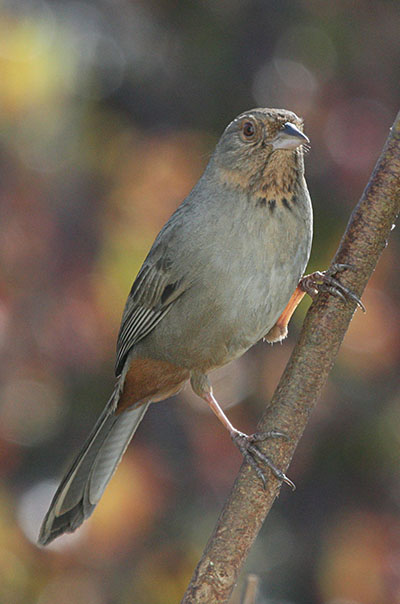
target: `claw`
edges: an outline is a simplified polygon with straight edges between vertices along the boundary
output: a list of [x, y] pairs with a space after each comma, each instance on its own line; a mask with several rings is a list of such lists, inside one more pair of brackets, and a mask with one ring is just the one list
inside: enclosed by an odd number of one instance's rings
[[274, 476], [279, 480], [286, 483], [293, 491], [296, 489], [295, 485], [281, 470], [276, 467], [269, 457], [262, 453], [255, 443], [265, 440], [268, 438], [277, 438], [279, 437], [287, 439], [289, 438], [286, 434], [274, 430], [263, 433], [256, 433], [249, 435], [236, 431], [231, 434], [232, 439], [241, 452], [244, 458], [255, 471], [262, 482], [265, 490], [267, 481], [265, 476], [262, 470], [257, 463], [257, 459], [269, 467], [269, 468]]
[[285, 440], [289, 440], [289, 438], [287, 434], [272, 430], [273, 431], [261, 432], [257, 432], [247, 436], [249, 442], [254, 443], [266, 440], [270, 438], [284, 438]]
[[356, 270], [355, 266], [351, 264], [341, 263], [333, 263], [330, 268], [326, 271], [326, 274], [332, 275], [338, 273], [338, 272], [342, 272], [346, 270]]
[[330, 268], [323, 272], [317, 271], [302, 278], [300, 282], [300, 287], [313, 298], [320, 292], [327, 292], [345, 301], [349, 299], [355, 302], [360, 309], [364, 312], [366, 312], [366, 308], [358, 296], [348, 288], [340, 283], [333, 275], [348, 270], [357, 270], [354, 265], [343, 263], [333, 263]]
[[[361, 310], [365, 313], [366, 309], [360, 298], [353, 292], [348, 288], [336, 280], [334, 280], [338, 286], [346, 296], [354, 301]], [[357, 270], [355, 266], [351, 264], [341, 263], [333, 263], [332, 266], [324, 273], [330, 276], [342, 272], [346, 270], [351, 270], [355, 271]]]
[[342, 291], [341, 292], [340, 283], [338, 288], [338, 282], [332, 278], [331, 279], [331, 286], [327, 285], [325, 289], [325, 291], [327, 291], [333, 295], [339, 298], [345, 302], [346, 301], [346, 297]]

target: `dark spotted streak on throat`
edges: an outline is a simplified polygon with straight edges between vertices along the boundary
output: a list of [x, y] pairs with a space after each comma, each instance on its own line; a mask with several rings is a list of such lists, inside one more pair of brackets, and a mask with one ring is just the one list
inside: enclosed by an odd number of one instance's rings
[[266, 163], [261, 175], [254, 179], [253, 194], [256, 198], [256, 207], [262, 208], [267, 207], [272, 214], [276, 207], [280, 206], [290, 211], [297, 200], [296, 195], [298, 188], [300, 176], [300, 166], [303, 159], [301, 149], [296, 149], [289, 158], [287, 152], [277, 152], [271, 155]]
[[228, 169], [221, 169], [220, 176], [225, 185], [246, 191], [247, 196], [259, 209], [268, 208], [271, 213], [280, 206], [290, 211], [296, 203], [303, 159], [302, 149], [298, 148], [289, 155], [287, 151], [277, 151], [270, 155], [265, 163], [261, 166], [255, 162], [255, 166], [250, 165], [246, 172]]
[[281, 197], [270, 199], [265, 198], [267, 197], [259, 197], [256, 201], [256, 207], [263, 208], [269, 207], [268, 208], [272, 214], [276, 207], [277, 206], [281, 205], [290, 211], [292, 210], [292, 206], [296, 203], [297, 199], [295, 194], [290, 197]]

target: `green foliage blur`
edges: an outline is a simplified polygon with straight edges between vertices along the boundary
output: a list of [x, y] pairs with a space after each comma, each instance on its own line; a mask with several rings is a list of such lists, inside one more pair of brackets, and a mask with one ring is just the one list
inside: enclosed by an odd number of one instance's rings
[[[315, 237], [310, 270], [328, 266], [350, 214], [367, 181], [399, 107], [400, 11], [399, 1], [247, 0], [165, 1], [145, 0], [2, 0], [0, 12], [0, 604], [173, 604], [179, 602], [242, 460], [220, 424], [190, 391], [151, 408], [93, 517], [75, 535], [62, 537], [46, 550], [35, 545], [40, 523], [60, 476], [85, 439], [112, 388], [115, 344], [124, 302], [132, 282], [158, 230], [198, 179], [222, 130], [239, 112], [257, 106], [285, 107], [303, 116], [312, 148], [305, 161], [315, 212]], [[298, 484], [295, 494], [284, 486], [245, 567], [261, 579], [259, 604], [390, 604], [400, 602], [399, 340], [399, 245], [395, 232], [363, 297], [368, 314], [356, 313], [323, 397], [302, 440], [288, 475]], [[236, 426], [251, 433], [286, 364], [308, 303], [304, 301], [292, 321], [289, 340], [273, 347], [260, 343], [243, 358], [213, 376], [216, 393]], [[238, 604], [243, 577], [231, 602]]]

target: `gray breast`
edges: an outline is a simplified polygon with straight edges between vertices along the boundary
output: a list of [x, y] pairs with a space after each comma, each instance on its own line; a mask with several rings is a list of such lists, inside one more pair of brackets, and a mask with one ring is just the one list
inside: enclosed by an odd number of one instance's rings
[[296, 206], [289, 209], [283, 204], [277, 204], [272, 213], [268, 207], [260, 208], [258, 214], [243, 203], [241, 207], [236, 206], [236, 216], [220, 218], [224, 223], [223, 228], [214, 221], [208, 224], [206, 237], [182, 252], [186, 253], [181, 262], [190, 263], [195, 276], [192, 286], [173, 304], [171, 309], [155, 330], [138, 345], [137, 352], [150, 354], [156, 357], [188, 368], [201, 367], [205, 370], [222, 365], [239, 356], [260, 339], [270, 330], [287, 304], [305, 269], [310, 253], [312, 227], [311, 206], [307, 190]]

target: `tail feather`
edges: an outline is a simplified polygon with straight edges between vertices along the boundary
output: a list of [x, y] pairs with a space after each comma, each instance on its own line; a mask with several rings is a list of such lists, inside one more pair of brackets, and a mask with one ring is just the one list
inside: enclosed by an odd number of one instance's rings
[[49, 509], [43, 521], [38, 540], [40, 544], [45, 545], [49, 543], [58, 536], [66, 532], [72, 532], [81, 525], [84, 520], [90, 516], [101, 497], [147, 409], [150, 403], [145, 404], [117, 415], [113, 412], [115, 392], [111, 398], [93, 429], [84, 446], [60, 484], [55, 494]]

